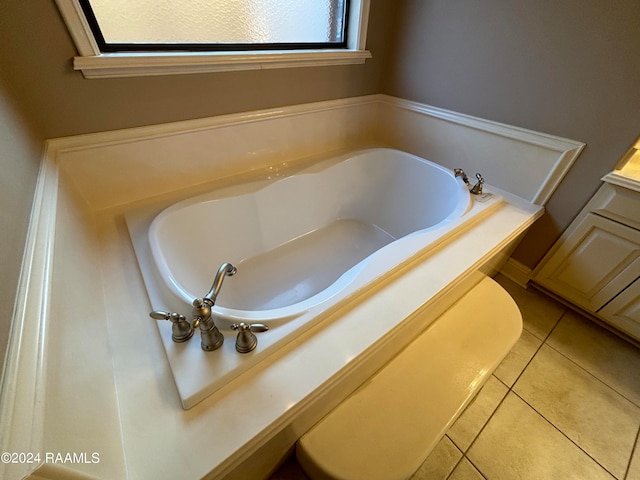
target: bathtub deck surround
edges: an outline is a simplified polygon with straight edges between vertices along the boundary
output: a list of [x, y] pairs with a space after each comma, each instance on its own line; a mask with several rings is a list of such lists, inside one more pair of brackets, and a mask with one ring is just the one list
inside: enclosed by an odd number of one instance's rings
[[[150, 209], [125, 215], [152, 308], [167, 312], [189, 313], [193, 299], [198, 298], [210, 282], [213, 266], [229, 261], [238, 267], [238, 274], [225, 283], [224, 290], [213, 311], [226, 339], [218, 352], [203, 356], [198, 342], [174, 343], [171, 322], [158, 322], [158, 326], [183, 406], [189, 408], [323, 319], [326, 310], [352, 299], [399, 268], [432, 250], [500, 207], [502, 197], [487, 190], [485, 196], [472, 195], [463, 182], [446, 169], [420, 158], [392, 149], [371, 148], [331, 157], [293, 175], [213, 192], [183, 200], [159, 212], [150, 224], [143, 220], [150, 216]], [[259, 334], [259, 345], [249, 356], [234, 353], [234, 324], [266, 324], [270, 329]], [[190, 230], [194, 219], [208, 219], [189, 235], [175, 235]]]
[[[362, 383], [481, 279], [480, 270], [490, 273], [506, 259], [514, 243], [542, 212], [543, 201], [583, 146], [576, 142], [524, 131], [383, 96], [371, 96], [48, 141], [36, 195], [0, 405], [3, 451], [98, 452], [99, 463], [22, 465], [0, 464], [2, 478], [23, 478], [36, 471], [39, 478], [58, 478], [73, 475], [79, 478], [260, 478], [268, 473], [306, 430]], [[489, 185], [500, 190], [505, 202], [494, 212], [424, 258], [403, 266], [375, 287], [327, 312], [324, 320], [187, 411], [183, 410], [151, 311], [123, 214], [131, 209], [162, 202], [170, 204], [185, 197], [306, 166], [329, 153], [382, 145], [416, 154], [449, 167], [481, 172]]]

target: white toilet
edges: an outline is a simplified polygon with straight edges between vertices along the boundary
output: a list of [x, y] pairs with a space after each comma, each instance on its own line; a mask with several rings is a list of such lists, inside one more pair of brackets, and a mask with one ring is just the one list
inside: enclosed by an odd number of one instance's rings
[[440, 317], [424, 332], [388, 364], [300, 438], [296, 446], [296, 456], [305, 473], [314, 480], [327, 479], [351, 480], [400, 479], [410, 478], [516, 342], [522, 332], [522, 317], [514, 301], [504, 289], [487, 276]]

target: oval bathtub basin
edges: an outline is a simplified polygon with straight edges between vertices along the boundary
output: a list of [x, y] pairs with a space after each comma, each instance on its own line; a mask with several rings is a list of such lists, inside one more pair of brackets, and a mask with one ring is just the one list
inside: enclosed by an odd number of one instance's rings
[[[246, 320], [266, 322], [294, 317], [314, 306], [326, 301], [354, 281], [376, 255], [384, 254], [386, 247], [402, 238], [435, 229], [462, 216], [470, 206], [470, 196], [464, 183], [450, 171], [429, 161], [398, 151], [386, 149], [371, 149], [329, 161], [273, 183], [257, 191], [224, 198], [207, 193], [178, 203], [160, 213], [150, 225], [149, 240], [153, 259], [168, 293], [188, 305], [206, 293], [220, 264], [228, 261], [237, 267], [237, 275], [225, 280], [214, 310], [219, 317], [232, 321]], [[408, 245], [393, 262], [397, 265], [417, 251]]]
[[[466, 228], [472, 220], [493, 210], [503, 201], [497, 194], [481, 202], [470, 198], [467, 187], [447, 169], [418, 157], [390, 149], [368, 149], [323, 160], [290, 176], [262, 180], [220, 189], [179, 202], [159, 212], [154, 206], [127, 213], [127, 222], [152, 308], [190, 315], [192, 300], [206, 294], [220, 265], [227, 261], [237, 266], [237, 274], [225, 279], [213, 310], [216, 324], [225, 338], [221, 349], [207, 353], [201, 349], [198, 331], [189, 342], [173, 343], [170, 322], [156, 321], [183, 407], [188, 409], [319, 322], [327, 310], [341, 302], [356, 301], [359, 294], [418, 255], [428, 255], [430, 250]], [[233, 322], [267, 323], [271, 329], [258, 334], [258, 347], [247, 355], [235, 352], [236, 332], [230, 328]]]

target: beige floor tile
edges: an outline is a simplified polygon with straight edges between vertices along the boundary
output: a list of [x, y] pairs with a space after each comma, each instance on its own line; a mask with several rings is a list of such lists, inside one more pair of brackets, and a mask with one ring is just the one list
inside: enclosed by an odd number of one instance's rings
[[425, 461], [412, 477], [412, 480], [446, 480], [462, 456], [462, 452], [460, 452], [448, 437], [444, 436], [440, 441]]
[[507, 387], [492, 375], [478, 394], [452, 426], [447, 433], [447, 434], [459, 449], [465, 452], [498, 406], [508, 391]]
[[464, 457], [458, 464], [453, 472], [449, 478], [449, 480], [484, 480], [484, 478], [478, 470]]
[[470, 449], [466, 456], [487, 479], [518, 479], [523, 480], [558, 479], [569, 480], [609, 479], [614, 478], [517, 396], [510, 392]]
[[496, 275], [495, 280], [506, 289], [515, 301], [519, 308], [523, 317], [524, 329], [542, 340], [545, 339], [566, 311], [566, 307], [560, 303], [537, 290], [531, 287], [525, 289], [502, 275]]
[[513, 390], [538, 412], [617, 478], [623, 478], [633, 449], [640, 422], [640, 408], [629, 401], [559, 353], [546, 345], [541, 348], [513, 388]]
[[568, 312], [562, 319], [548, 340], [547, 343], [639, 406], [640, 406], [640, 349], [623, 340], [600, 326], [574, 312]]
[[527, 331], [523, 331], [521, 336], [516, 344], [497, 368], [494, 373], [497, 378], [509, 387], [513, 385], [528, 363], [542, 344], [541, 340]]

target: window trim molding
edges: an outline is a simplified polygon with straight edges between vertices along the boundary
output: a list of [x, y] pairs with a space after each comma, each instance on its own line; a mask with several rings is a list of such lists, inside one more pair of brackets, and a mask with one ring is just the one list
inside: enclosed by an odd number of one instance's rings
[[370, 0], [351, 0], [346, 49], [296, 50], [277, 50], [234, 52], [142, 52], [107, 53], [101, 52], [83, 12], [78, 0], [55, 0], [58, 8], [76, 46], [79, 55], [73, 58], [73, 69], [82, 71], [85, 78], [100, 78], [165, 75], [262, 69], [354, 64], [364, 63], [367, 58], [371, 58], [371, 53], [365, 49]]

